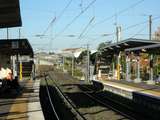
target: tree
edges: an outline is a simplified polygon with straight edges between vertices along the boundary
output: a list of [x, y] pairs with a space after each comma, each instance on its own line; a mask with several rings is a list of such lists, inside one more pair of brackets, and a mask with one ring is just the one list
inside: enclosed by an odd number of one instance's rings
[[101, 51], [106, 47], [106, 43], [104, 42], [102, 43], [100, 43], [97, 49], [99, 51]]
[[97, 49], [97, 57], [105, 57], [105, 47], [106, 47], [111, 44], [111, 41], [107, 42], [104, 42], [100, 43]]
[[84, 58], [84, 56], [87, 56], [87, 50], [86, 50], [82, 52], [81, 53], [79, 56], [76, 60], [77, 63], [82, 63], [82, 62]]

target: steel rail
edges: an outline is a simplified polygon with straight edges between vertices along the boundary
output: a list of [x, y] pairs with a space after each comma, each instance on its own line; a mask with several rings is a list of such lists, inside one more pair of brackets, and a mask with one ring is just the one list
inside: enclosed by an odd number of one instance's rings
[[[114, 100], [107, 97], [103, 97], [106, 99], [120, 105], [123, 106], [128, 109], [132, 110], [132, 108], [124, 104]], [[83, 86], [80, 86], [86, 89], [91, 90], [93, 91], [94, 90]]]
[[73, 111], [74, 109], [73, 113], [74, 112], [76, 116], [77, 116], [82, 120], [87, 120], [84, 116], [84, 115], [79, 112], [74, 104], [72, 103], [71, 102], [64, 94], [55, 81], [56, 80], [53, 80], [51, 76], [48, 74], [48, 76], [55, 86], [55, 87], [58, 92], [70, 106]]
[[55, 115], [57, 120], [61, 120], [60, 119], [56, 111], [52, 102], [52, 101], [49, 90], [48, 85], [48, 83], [45, 75], [46, 88], [47, 93], [51, 106], [53, 111]]
[[[106, 104], [102, 101], [100, 100], [96, 97], [91, 95], [86, 92], [84, 92], [83, 90], [81, 91], [89, 97], [98, 102], [98, 103], [107, 107], [118, 113], [119, 113], [124, 116], [132, 120], [136, 120], [136, 118], [132, 117], [130, 115], [124, 114], [126, 113], [119, 111], [121, 110], [118, 110], [112, 106], [108, 104]], [[121, 103], [114, 100], [112, 100], [109, 98], [107, 98], [105, 97], [106, 100], [110, 100], [109, 101], [124, 107], [133, 111], [134, 110], [129, 107]], [[82, 87], [88, 90], [94, 90], [87, 87], [81, 86]]]
[[[121, 115], [122, 115], [127, 118], [132, 120], [136, 120], [136, 118], [129, 115], [123, 112], [122, 112], [114, 107], [115, 106], [108, 105], [110, 104], [105, 103], [99, 99], [99, 98], [89, 94], [89, 93], [82, 90], [80, 91], [82, 92], [94, 101], [108, 108], [109, 108], [114, 111], [120, 114]], [[65, 98], [67, 102], [71, 105], [76, 112], [78, 112], [79, 115], [83, 117], [81, 118], [85, 118], [83, 119], [86, 120], [86, 119], [77, 109], [74, 105], [72, 102], [71, 104], [71, 102], [64, 94], [60, 88], [59, 87], [57, 82], [56, 84], [56, 81], [52, 79], [51, 75], [48, 75], [48, 76], [52, 81], [55, 86], [55, 87], [61, 95], [61, 96]], [[113, 100], [106, 98], [107, 99], [111, 102], [113, 102], [113, 103], [124, 107], [128, 109], [132, 109], [131, 108], [123, 104]], [[82, 87], [88, 90], [92, 90], [92, 91], [94, 90], [87, 87], [81, 86]]]

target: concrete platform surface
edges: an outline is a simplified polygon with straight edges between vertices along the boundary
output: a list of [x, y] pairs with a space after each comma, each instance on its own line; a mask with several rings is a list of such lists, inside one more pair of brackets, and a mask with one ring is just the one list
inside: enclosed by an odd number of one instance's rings
[[39, 94], [40, 80], [38, 79], [34, 82], [33, 87], [33, 91], [34, 92], [30, 93], [29, 97], [28, 108], [28, 120], [44, 120], [44, 118], [40, 103]]
[[118, 88], [116, 89], [127, 91], [131, 93], [132, 92], [140, 92], [146, 94], [152, 95], [153, 96], [160, 97], [160, 87], [158, 86], [150, 85], [146, 85], [142, 83], [135, 83], [124, 81], [111, 80], [113, 81], [105, 80], [101, 81], [103, 80], [100, 81], [104, 84], [104, 85], [113, 87], [114, 88]]
[[5, 91], [1, 92], [0, 97], [0, 120], [44, 120], [43, 113], [41, 109], [41, 107], [39, 97], [39, 85], [40, 80], [37, 80], [33, 81], [28, 79], [29, 80], [26, 80], [20, 81], [20, 86], [22, 86], [17, 88], [11, 89], [9, 89]]

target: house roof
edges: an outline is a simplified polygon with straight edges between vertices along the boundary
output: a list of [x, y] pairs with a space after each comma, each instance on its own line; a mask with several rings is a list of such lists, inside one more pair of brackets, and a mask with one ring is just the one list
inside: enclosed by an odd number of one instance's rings
[[4, 28], [11, 27], [21, 26], [22, 24], [21, 20], [20, 9], [19, 0], [0, 0], [0, 28]]
[[33, 57], [33, 50], [28, 40], [26, 39], [7, 39], [9, 40], [4, 39], [0, 39], [0, 54], [9, 55], [18, 55], [16, 54], [23, 55], [28, 55], [32, 57]]

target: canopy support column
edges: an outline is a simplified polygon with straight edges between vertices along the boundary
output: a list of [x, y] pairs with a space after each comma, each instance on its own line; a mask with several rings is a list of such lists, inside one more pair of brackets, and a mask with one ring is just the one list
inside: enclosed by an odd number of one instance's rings
[[117, 80], [120, 80], [120, 59], [121, 55], [120, 57], [120, 51], [117, 56]]
[[128, 52], [126, 55], [126, 79], [127, 81], [131, 81], [130, 78], [130, 57]]
[[147, 81], [148, 84], [155, 84], [154, 80], [153, 79], [153, 54], [151, 54], [150, 57], [150, 80]]
[[140, 73], [140, 59], [139, 52], [136, 57], [137, 63], [137, 78], [133, 81], [136, 83], [140, 83], [141, 82]]

